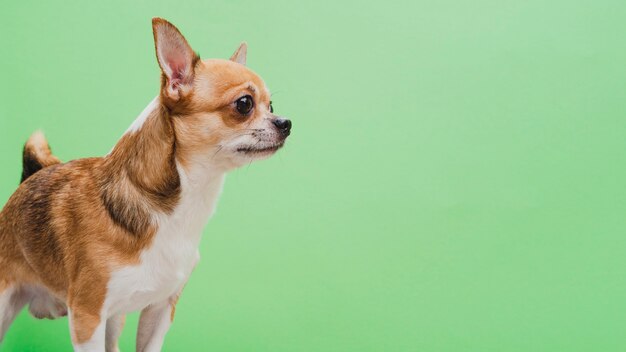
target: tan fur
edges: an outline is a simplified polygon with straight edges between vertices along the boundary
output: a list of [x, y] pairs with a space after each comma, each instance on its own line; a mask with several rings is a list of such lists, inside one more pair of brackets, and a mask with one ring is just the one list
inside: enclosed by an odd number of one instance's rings
[[[159, 108], [147, 118], [140, 131], [124, 135], [109, 155], [104, 157], [81, 159], [61, 164], [51, 153], [42, 135], [34, 134], [26, 145], [46, 166], [28, 178], [10, 198], [0, 214], [0, 292], [10, 286], [38, 285], [47, 289], [70, 308], [74, 329], [72, 338], [77, 344], [89, 340], [101, 320], [100, 314], [107, 292], [107, 284], [112, 271], [123, 266], [137, 264], [142, 250], [149, 247], [158, 228], [151, 216], [156, 213], [170, 214], [179, 202], [181, 186], [176, 163], [190, 169], [197, 155], [220, 144], [225, 139], [243, 131], [252, 120], [262, 118], [270, 97], [263, 81], [255, 74], [240, 64], [225, 60], [201, 60], [193, 53], [193, 76], [182, 81], [181, 88], [175, 91], [168, 89], [168, 78], [163, 73]], [[243, 117], [234, 109], [233, 102], [243, 94], [252, 94], [258, 107], [250, 116]], [[178, 294], [171, 302], [173, 319]], [[164, 24], [164, 20], [155, 20], [155, 25]]]
[[239, 63], [243, 65], [246, 65], [247, 47], [247, 43], [244, 42], [240, 44], [240, 45], [233, 55], [230, 58], [230, 60]]

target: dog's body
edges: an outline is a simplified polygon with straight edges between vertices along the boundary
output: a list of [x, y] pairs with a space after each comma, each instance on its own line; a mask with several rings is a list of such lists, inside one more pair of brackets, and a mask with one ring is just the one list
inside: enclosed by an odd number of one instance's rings
[[291, 126], [289, 121], [273, 115], [268, 91], [261, 79], [245, 67], [246, 45], [242, 45], [230, 60], [200, 60], [176, 28], [165, 20], [153, 19], [157, 58], [163, 72], [161, 93], [142, 113], [106, 157], [81, 159], [63, 164], [51, 154], [43, 135], [37, 133], [25, 144], [23, 182], [9, 200], [0, 214], [0, 341], [17, 313], [28, 303], [31, 314], [39, 318], [54, 318], [69, 314], [72, 339], [76, 351], [116, 351], [125, 313], [142, 310], [137, 337], [137, 351], [159, 351], [174, 314], [175, 304], [199, 257], [198, 248], [203, 227], [212, 214], [227, 172], [250, 161], [270, 156], [283, 145]]

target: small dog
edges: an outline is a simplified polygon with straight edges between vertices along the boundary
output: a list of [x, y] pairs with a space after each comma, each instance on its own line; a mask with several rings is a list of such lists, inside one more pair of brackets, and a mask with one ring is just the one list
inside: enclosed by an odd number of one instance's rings
[[159, 351], [173, 318], [176, 302], [199, 257], [198, 250], [202, 230], [213, 212], [227, 172], [252, 161], [269, 157], [282, 147], [291, 129], [291, 121], [273, 114], [269, 92], [262, 79], [245, 66], [247, 47], [243, 42], [229, 60], [201, 60], [175, 26], [163, 19], [154, 18], [152, 22], [157, 60], [162, 72], [160, 93], [144, 110], [107, 156], [96, 158], [88, 158], [62, 163], [52, 154], [42, 133], [34, 133], [24, 146], [22, 183], [9, 200], [0, 214], [0, 342], [17, 313], [27, 304], [32, 315], [38, 318], [56, 318], [68, 314], [73, 345], [76, 351], [118, 351], [117, 342], [127, 313], [141, 310], [137, 336], [136, 351]]

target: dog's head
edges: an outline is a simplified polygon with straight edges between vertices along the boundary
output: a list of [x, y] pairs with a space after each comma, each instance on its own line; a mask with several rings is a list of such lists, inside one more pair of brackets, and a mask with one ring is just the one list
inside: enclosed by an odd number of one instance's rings
[[162, 83], [160, 97], [163, 104], [170, 111], [176, 136], [176, 144], [184, 163], [209, 162], [231, 169], [248, 163], [255, 160], [269, 157], [282, 147], [291, 129], [291, 121], [274, 114], [269, 91], [262, 79], [246, 66], [247, 45], [243, 42], [229, 60], [210, 59], [202, 61], [175, 26], [163, 19], [156, 18], [152, 21], [157, 59], [162, 72]]

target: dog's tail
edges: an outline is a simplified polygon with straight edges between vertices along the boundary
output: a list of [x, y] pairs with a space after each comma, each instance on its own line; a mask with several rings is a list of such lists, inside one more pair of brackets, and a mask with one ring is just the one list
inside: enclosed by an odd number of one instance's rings
[[50, 148], [44, 134], [40, 131], [35, 131], [24, 145], [23, 154], [23, 165], [21, 181], [22, 182], [40, 170], [44, 168], [61, 162], [56, 156], [52, 155]]

